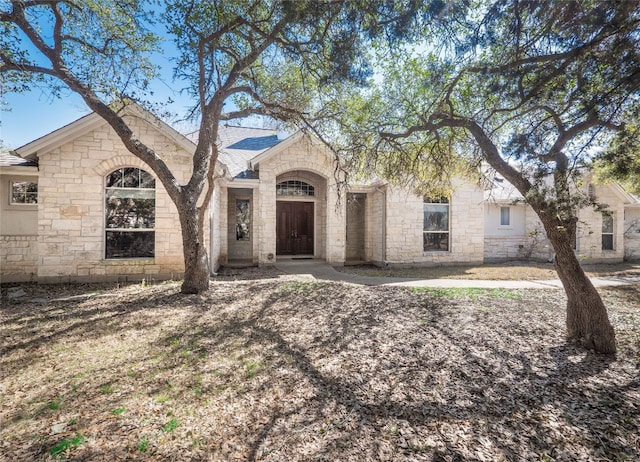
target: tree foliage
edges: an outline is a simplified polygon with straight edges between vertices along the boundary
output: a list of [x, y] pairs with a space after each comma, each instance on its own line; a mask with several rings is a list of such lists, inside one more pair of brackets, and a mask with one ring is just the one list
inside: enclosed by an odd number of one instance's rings
[[446, 27], [422, 27], [419, 42], [380, 53], [379, 60], [387, 63], [375, 89], [359, 94], [346, 103], [337, 102], [335, 113], [352, 114], [320, 129], [341, 132], [353, 165], [399, 181], [412, 182], [418, 189], [443, 188], [451, 176], [486, 165], [513, 184], [537, 213], [556, 252], [556, 267], [569, 296], [567, 324], [570, 336], [584, 340], [585, 344], [602, 352], [615, 352], [615, 339], [598, 294], [584, 274], [572, 250], [579, 208], [587, 205], [590, 199], [579, 191], [579, 180], [594, 148], [607, 143], [612, 133], [622, 127], [640, 91], [640, 8], [637, 1], [614, 2], [576, 1], [490, 0], [459, 3], [462, 7], [450, 9]]
[[640, 104], [630, 109], [634, 112], [629, 117], [624, 129], [617, 133], [608, 147], [596, 157], [595, 162], [596, 173], [600, 180], [605, 181], [618, 181], [629, 191], [636, 194], [640, 194]]
[[[217, 158], [217, 132], [219, 121], [254, 114], [265, 114], [291, 121], [300, 120], [319, 94], [333, 89], [338, 82], [362, 83], [370, 71], [361, 47], [370, 36], [385, 31], [394, 36], [401, 28], [393, 26], [413, 17], [413, 1], [402, 7], [385, 0], [365, 1], [327, 0], [318, 1], [276, 0], [173, 0], [162, 3], [162, 22], [178, 47], [179, 53], [175, 69], [176, 80], [194, 99], [192, 115], [199, 123], [199, 137], [193, 157], [192, 175], [185, 184], [180, 184], [158, 152], [142, 143], [122, 118], [114, 101], [136, 101], [154, 75], [154, 67], [150, 64], [149, 53], [161, 44], [151, 32], [153, 1], [136, 0], [75, 2], [71, 0], [13, 0], [0, 4], [0, 23], [3, 31], [0, 44], [0, 77], [7, 91], [23, 91], [44, 81], [56, 94], [65, 87], [79, 94], [91, 109], [106, 120], [117, 133], [128, 150], [150, 166], [176, 205], [181, 222], [185, 268], [183, 292], [199, 292], [207, 288], [209, 273], [203, 233], [207, 207], [213, 192], [215, 163]], [[238, 110], [225, 110], [231, 101], [236, 103]]]

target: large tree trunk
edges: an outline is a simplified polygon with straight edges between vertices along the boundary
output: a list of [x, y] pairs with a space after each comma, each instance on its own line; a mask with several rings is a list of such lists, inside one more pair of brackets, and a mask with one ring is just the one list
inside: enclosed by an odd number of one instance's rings
[[615, 354], [616, 350], [615, 332], [609, 320], [606, 308], [599, 294], [583, 270], [574, 252], [569, 232], [559, 223], [544, 223], [547, 235], [555, 251], [555, 268], [562, 283], [567, 296], [567, 308], [566, 323], [569, 338], [580, 341], [585, 347], [604, 354]]
[[194, 294], [203, 292], [208, 289], [210, 279], [208, 257], [204, 245], [203, 234], [200, 228], [203, 224], [199, 223], [197, 208], [186, 207], [178, 205], [182, 232], [183, 247], [185, 270], [183, 283], [180, 291], [185, 294]]

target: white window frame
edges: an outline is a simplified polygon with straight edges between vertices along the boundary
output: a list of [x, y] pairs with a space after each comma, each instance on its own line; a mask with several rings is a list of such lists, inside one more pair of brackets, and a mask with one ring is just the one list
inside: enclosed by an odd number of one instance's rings
[[[125, 260], [139, 260], [141, 259], [154, 260], [156, 255], [156, 229], [155, 222], [153, 227], [137, 227], [136, 225], [123, 227], [109, 227], [107, 223], [107, 209], [108, 191], [114, 191], [131, 192], [152, 193], [154, 202], [154, 221], [156, 220], [155, 212], [157, 212], [156, 189], [156, 184], [158, 180], [147, 170], [137, 167], [119, 167], [111, 171], [103, 177], [104, 184], [103, 191], [103, 205], [105, 209], [103, 213], [103, 217], [105, 221], [103, 229], [103, 243], [104, 241], [103, 255], [105, 261], [115, 262]], [[107, 232], [145, 233], [152, 232], [154, 241], [153, 256], [107, 256]], [[107, 186], [106, 182], [108, 177], [117, 171], [121, 170], [130, 169], [130, 168], [142, 171], [153, 178], [154, 184], [153, 188], [114, 186]]]
[[[451, 253], [451, 204], [449, 198], [441, 198], [435, 203], [432, 198], [423, 198], [423, 254], [432, 253]], [[447, 208], [447, 230], [426, 230], [424, 226], [424, 213], [425, 215], [424, 206], [426, 205], [434, 205], [441, 206], [445, 205]], [[447, 238], [447, 249], [424, 249], [424, 239], [427, 234], [446, 234]]]
[[[499, 209], [499, 222], [498, 227], [502, 229], [510, 229], [512, 228], [511, 219], [511, 207], [509, 206], [500, 206]], [[503, 224], [503, 210], [507, 210], [506, 211], [507, 224]]]
[[[610, 252], [616, 250], [615, 234], [615, 216], [613, 212], [603, 211], [602, 214], [601, 242], [601, 250], [604, 252]], [[605, 248], [604, 242], [603, 238], [606, 236], [611, 236], [611, 248]], [[605, 217], [610, 217], [611, 231], [605, 231]]]
[[[10, 180], [9, 183], [9, 195], [8, 199], [10, 207], [21, 207], [36, 208], [38, 204], [39, 195], [38, 190], [38, 181], [18, 180]], [[35, 196], [36, 200], [35, 202], [13, 202], [14, 192], [14, 185], [22, 183], [26, 183], [35, 184], [36, 186]], [[30, 194], [27, 192], [25, 192], [25, 199], [27, 194]]]

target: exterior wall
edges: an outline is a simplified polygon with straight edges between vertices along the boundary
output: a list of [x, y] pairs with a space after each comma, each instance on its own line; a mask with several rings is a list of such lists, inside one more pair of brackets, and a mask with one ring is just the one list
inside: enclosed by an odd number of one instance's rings
[[0, 267], [2, 271], [0, 278], [1, 283], [31, 281], [35, 279], [37, 272], [37, 236], [31, 235], [2, 235], [0, 238]]
[[[163, 278], [177, 276], [184, 271], [181, 233], [176, 209], [160, 182], [156, 178], [155, 258], [148, 258], [104, 260], [105, 205], [104, 177], [113, 170], [122, 167], [138, 167], [152, 174], [152, 170], [140, 160], [129, 153], [106, 123], [99, 128], [53, 150], [39, 155], [40, 178], [39, 185], [40, 200], [38, 218], [38, 280], [52, 282], [68, 280]], [[143, 142], [151, 146], [163, 157], [180, 182], [184, 182], [191, 173], [190, 155], [178, 147], [151, 125], [138, 118], [128, 117], [130, 125]]]
[[624, 248], [625, 254], [624, 256], [625, 260], [636, 261], [640, 260], [640, 207], [628, 207], [625, 209], [624, 230]]
[[23, 181], [28, 182], [38, 182], [37, 171], [35, 175], [22, 175], [18, 174], [14, 175], [0, 175], [0, 236], [33, 236], [37, 234], [38, 204], [10, 204], [11, 183]]
[[212, 271], [217, 271], [224, 261], [222, 254], [223, 252], [223, 242], [226, 238], [226, 234], [221, 226], [222, 219], [227, 217], [221, 210], [227, 210], [222, 208], [222, 198], [226, 196], [226, 189], [221, 183], [221, 181], [217, 180], [213, 195], [211, 200], [210, 211], [210, 221], [211, 225], [209, 237], [210, 245], [210, 249], [209, 258]]
[[[279, 181], [294, 179], [308, 182], [316, 186], [315, 207], [315, 234], [314, 239], [315, 251], [314, 256], [333, 264], [343, 264], [345, 259], [346, 202], [344, 197], [340, 198], [334, 175], [333, 159], [320, 147], [307, 138], [301, 138], [260, 163], [260, 179], [258, 190], [254, 191], [255, 211], [255, 231], [257, 239], [257, 255], [259, 264], [272, 264], [276, 258], [276, 186]], [[293, 198], [279, 198], [283, 200], [296, 200]], [[307, 197], [299, 200], [309, 201]]]
[[383, 265], [386, 260], [386, 231], [385, 227], [386, 219], [386, 199], [387, 193], [385, 187], [377, 187], [367, 194], [366, 213], [367, 232], [365, 238], [365, 254], [367, 260], [379, 265]]
[[[553, 256], [553, 252], [544, 232], [542, 224], [533, 210], [524, 204], [515, 204], [493, 203], [485, 203], [485, 217], [484, 262], [491, 262], [519, 259], [549, 261]], [[500, 226], [500, 208], [505, 206], [510, 207], [510, 226]]]
[[476, 186], [460, 182], [450, 198], [449, 210], [450, 250], [423, 252], [423, 198], [395, 188], [389, 188], [387, 192], [386, 209], [386, 261], [390, 264], [427, 265], [434, 264], [477, 263], [483, 261], [484, 238], [484, 221], [483, 192]]
[[614, 250], [602, 250], [602, 212], [591, 208], [582, 209], [579, 214], [577, 238], [577, 253], [580, 259], [592, 262], [607, 262], [622, 261], [625, 253], [624, 247], [625, 243], [624, 210], [624, 204], [612, 188], [605, 185], [593, 185], [596, 201], [604, 206], [604, 210], [612, 212], [614, 220]]
[[38, 182], [38, 171], [33, 168], [29, 175], [18, 172], [14, 174], [0, 174], [0, 282], [18, 282], [34, 280], [37, 273], [37, 232], [38, 204], [30, 204], [18, 205], [10, 203], [11, 183], [18, 181]]

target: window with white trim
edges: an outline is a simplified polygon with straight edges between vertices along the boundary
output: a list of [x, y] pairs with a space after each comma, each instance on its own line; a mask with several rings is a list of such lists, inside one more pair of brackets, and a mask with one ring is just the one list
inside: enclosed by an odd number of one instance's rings
[[505, 227], [507, 227], [511, 225], [510, 220], [510, 207], [506, 206], [502, 207], [500, 207], [500, 226]]
[[602, 250], [615, 250], [614, 243], [614, 218], [612, 212], [602, 212], [602, 232], [601, 236], [602, 242]]
[[136, 168], [119, 168], [105, 177], [105, 259], [154, 257], [155, 251], [155, 178], [146, 171]]
[[20, 181], [11, 181], [10, 202], [11, 205], [24, 205], [37, 204], [38, 200], [38, 185], [36, 182]]
[[315, 190], [314, 186], [302, 181], [294, 180], [289, 180], [281, 182], [276, 185], [276, 194], [279, 196], [315, 196]]
[[444, 197], [439, 198], [425, 198], [423, 205], [423, 252], [438, 251], [448, 251], [450, 246], [449, 211], [449, 200]]

